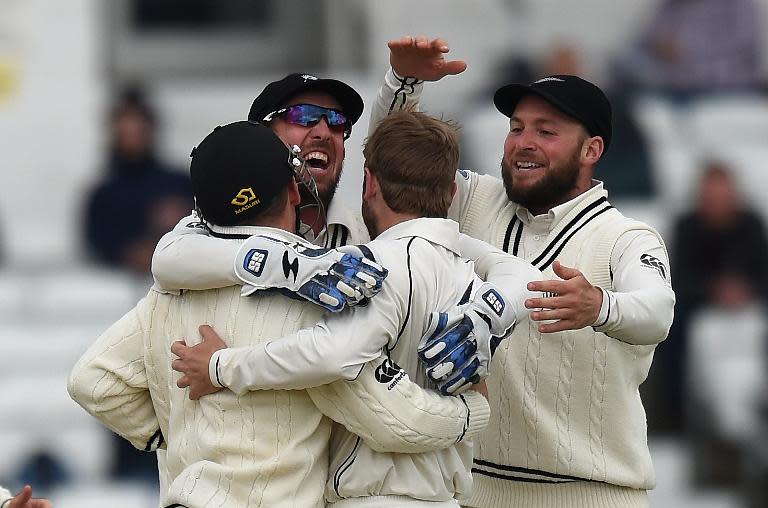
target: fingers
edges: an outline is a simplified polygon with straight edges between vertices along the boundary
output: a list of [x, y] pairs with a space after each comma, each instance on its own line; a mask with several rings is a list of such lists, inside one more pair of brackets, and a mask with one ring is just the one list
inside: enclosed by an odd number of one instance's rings
[[459, 74], [463, 72], [467, 69], [467, 65], [465, 61], [456, 60], [454, 61], [449, 61], [445, 63], [445, 71], [450, 75], [455, 75]]
[[571, 321], [562, 319], [552, 323], [540, 324], [537, 329], [542, 333], [552, 333], [559, 332], [567, 330], [572, 330], [580, 328]]
[[431, 41], [431, 47], [439, 52], [446, 53], [450, 51], [447, 41], [441, 38], [436, 38]]
[[399, 39], [390, 40], [387, 44], [390, 50], [395, 50], [411, 46], [415, 43], [412, 36], [404, 36]]
[[563, 320], [571, 317], [572, 313], [570, 309], [552, 309], [546, 310], [534, 311], [530, 313], [530, 318], [535, 321]]
[[583, 275], [580, 271], [574, 268], [564, 266], [558, 261], [553, 261], [553, 270], [557, 276], [565, 280], [568, 280]]
[[32, 493], [32, 487], [29, 485], [25, 485], [16, 497], [12, 501], [10, 504], [11, 507], [16, 506], [22, 507], [31, 499]]
[[524, 303], [525, 307], [529, 309], [548, 309], [561, 308], [565, 306], [564, 298], [560, 296], [550, 296], [552, 297], [534, 298], [526, 299]]
[[189, 387], [191, 383], [189, 377], [185, 375], [185, 376], [180, 377], [176, 384], [178, 388], [185, 388]]
[[430, 48], [430, 42], [427, 36], [423, 35], [420, 35], [414, 38], [414, 46], [419, 49], [426, 49]]
[[171, 352], [177, 356], [181, 358], [185, 355], [188, 348], [186, 344], [183, 340], [179, 340], [174, 342], [171, 347]]
[[177, 372], [186, 373], [188, 370], [187, 364], [181, 359], [177, 359], [172, 361], [172, 369]]
[[225, 348], [226, 345], [219, 335], [216, 333], [212, 327], [206, 324], [204, 324], [199, 326], [199, 331], [202, 337], [203, 341], [210, 343], [209, 345], [213, 346], [219, 349]]

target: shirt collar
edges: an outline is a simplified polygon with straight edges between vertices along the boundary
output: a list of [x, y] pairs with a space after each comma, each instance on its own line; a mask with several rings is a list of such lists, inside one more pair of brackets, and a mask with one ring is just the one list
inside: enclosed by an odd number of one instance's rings
[[459, 253], [458, 241], [459, 237], [459, 230], [458, 223], [450, 219], [434, 218], [417, 218], [402, 222], [390, 227], [379, 235], [376, 239], [397, 239], [411, 237], [420, 237], [434, 244], [442, 246], [455, 253]]
[[306, 240], [288, 231], [282, 229], [264, 226], [229, 226], [227, 227], [206, 223], [206, 225], [211, 231], [213, 236], [236, 239], [241, 239], [260, 234], [268, 234], [286, 241], [295, 242], [306, 243]]
[[585, 202], [590, 202], [607, 196], [607, 192], [602, 181], [593, 179], [591, 188], [585, 192], [577, 196], [566, 202], [556, 206], [544, 214], [534, 215], [527, 209], [520, 205], [515, 212], [524, 225], [538, 224], [550, 226], [558, 223], [569, 213], [575, 208]]

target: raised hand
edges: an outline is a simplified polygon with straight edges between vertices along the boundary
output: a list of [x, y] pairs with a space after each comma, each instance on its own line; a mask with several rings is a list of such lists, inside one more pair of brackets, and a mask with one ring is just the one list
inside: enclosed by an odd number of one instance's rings
[[460, 60], [450, 61], [445, 59], [445, 55], [451, 50], [445, 40], [438, 38], [429, 40], [425, 35], [416, 37], [406, 36], [399, 39], [387, 41], [390, 52], [390, 64], [397, 75], [401, 77], [413, 77], [425, 81], [437, 81], [448, 75], [455, 75], [464, 71], [467, 67], [466, 62]]
[[526, 308], [535, 309], [530, 314], [530, 318], [534, 321], [553, 321], [539, 325], [539, 331], [543, 333], [551, 333], [566, 330], [574, 330], [593, 325], [599, 314], [602, 303], [603, 294], [599, 288], [591, 284], [579, 270], [561, 265], [560, 261], [554, 261], [553, 266], [555, 274], [563, 280], [551, 280], [533, 281], [528, 284], [528, 289], [532, 291], [539, 291], [544, 293], [545, 297], [526, 299], [525, 304]]
[[177, 382], [178, 388], [189, 388], [189, 396], [190, 400], [196, 400], [205, 395], [219, 392], [222, 388], [215, 386], [211, 381], [209, 371], [210, 359], [215, 351], [228, 347], [214, 330], [208, 325], [200, 325], [199, 330], [203, 340], [199, 344], [188, 347], [184, 341], [177, 341], [172, 344], [171, 351], [179, 357], [172, 362], [172, 369], [184, 374]]

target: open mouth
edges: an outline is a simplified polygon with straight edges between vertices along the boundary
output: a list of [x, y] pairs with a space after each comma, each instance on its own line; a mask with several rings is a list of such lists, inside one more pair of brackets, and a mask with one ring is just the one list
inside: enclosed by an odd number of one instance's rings
[[515, 167], [520, 171], [530, 171], [544, 167], [543, 165], [538, 163], [526, 161], [519, 161], [515, 163]]
[[328, 155], [322, 152], [317, 151], [313, 151], [308, 153], [305, 157], [306, 165], [311, 169], [326, 171], [328, 168]]

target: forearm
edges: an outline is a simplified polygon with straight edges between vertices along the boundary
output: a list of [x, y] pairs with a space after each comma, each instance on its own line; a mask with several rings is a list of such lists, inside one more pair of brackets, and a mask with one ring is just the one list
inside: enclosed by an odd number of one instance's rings
[[380, 121], [392, 112], [406, 109], [418, 111], [418, 105], [423, 88], [423, 83], [413, 78], [398, 78], [390, 67], [385, 76], [384, 82], [379, 89], [376, 99], [372, 105], [370, 121], [369, 122], [369, 134], [373, 132]]
[[205, 290], [242, 284], [234, 269], [234, 260], [241, 245], [239, 241], [226, 240], [202, 234], [198, 228], [188, 227], [184, 223], [195, 219], [191, 216], [182, 220], [176, 228], [162, 237], [155, 250], [152, 261], [152, 271], [156, 288], [163, 291], [172, 292], [184, 289], [193, 290]]
[[675, 295], [671, 285], [668, 257], [659, 237], [648, 231], [627, 233], [618, 240], [611, 258], [611, 268], [613, 275], [613, 290], [602, 289], [603, 299], [598, 317], [594, 324], [595, 329], [624, 342], [632, 344], [655, 344], [665, 339], [672, 323], [674, 313]]
[[380, 356], [383, 343], [367, 341], [348, 332], [331, 331], [325, 323], [320, 323], [312, 327], [301, 330], [291, 335], [256, 346], [224, 349], [217, 351], [210, 359], [210, 377], [213, 385], [226, 387], [238, 394], [253, 390], [276, 389], [304, 389], [329, 383], [341, 379], [353, 379], [359, 374], [363, 364]]
[[68, 390], [71, 398], [107, 427], [129, 441], [138, 449], [149, 450], [156, 448], [161, 442], [160, 428], [148, 388], [142, 353], [143, 347], [135, 308], [98, 338], [75, 365], [68, 379]]
[[459, 441], [469, 439], [484, 429], [488, 422], [490, 411], [487, 401], [477, 392], [469, 391], [457, 397], [446, 397], [417, 385], [403, 372], [387, 382], [381, 382], [376, 379], [375, 373], [382, 360], [367, 363], [355, 381], [339, 381], [308, 390], [310, 397], [324, 414], [341, 424], [349, 431], [359, 436], [373, 449], [380, 452], [407, 453], [420, 453], [452, 446]]
[[614, 338], [630, 344], [642, 345], [657, 344], [665, 339], [672, 324], [674, 313], [675, 296], [671, 288], [657, 287], [648, 288], [627, 292], [614, 292], [603, 290], [603, 306], [596, 322], [595, 330], [601, 331]]

